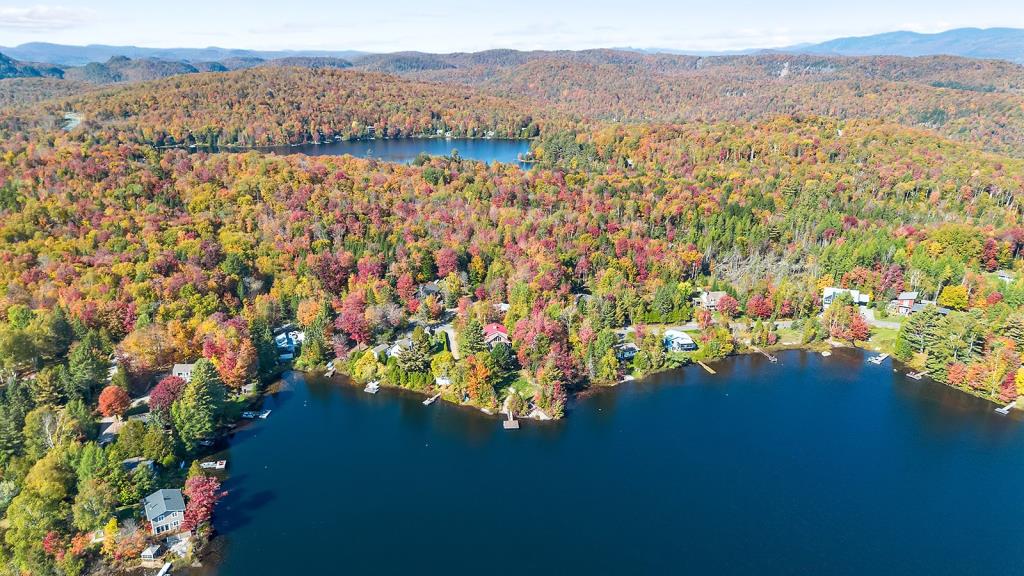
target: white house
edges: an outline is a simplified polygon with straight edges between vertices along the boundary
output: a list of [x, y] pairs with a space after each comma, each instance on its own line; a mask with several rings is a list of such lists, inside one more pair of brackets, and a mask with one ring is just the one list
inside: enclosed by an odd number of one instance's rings
[[865, 305], [870, 302], [870, 294], [864, 294], [857, 290], [830, 287], [826, 287], [823, 292], [822, 301], [822, 308], [825, 309], [833, 302], [835, 298], [841, 294], [849, 294], [854, 305]]
[[388, 357], [394, 357], [399, 355], [412, 347], [413, 343], [411, 338], [402, 338], [393, 343], [387, 350], [386, 353]]
[[695, 342], [689, 334], [679, 330], [670, 329], [665, 331], [663, 335], [663, 344], [668, 351], [692, 351], [698, 348]]
[[181, 491], [177, 489], [161, 489], [146, 497], [144, 501], [145, 514], [152, 527], [152, 534], [158, 535], [163, 533], [177, 531], [180, 527], [184, 518], [185, 506], [184, 499]]
[[180, 378], [189, 383], [191, 379], [195, 364], [174, 364], [172, 371], [172, 375]]
[[492, 323], [483, 327], [483, 334], [484, 342], [489, 348], [493, 349], [496, 345], [501, 344], [510, 345], [511, 341], [509, 337], [507, 329], [502, 325], [498, 323]]
[[693, 299], [694, 305], [699, 306], [710, 311], [716, 311], [720, 299], [728, 294], [723, 291], [713, 291], [711, 292], [703, 292], [697, 297]]

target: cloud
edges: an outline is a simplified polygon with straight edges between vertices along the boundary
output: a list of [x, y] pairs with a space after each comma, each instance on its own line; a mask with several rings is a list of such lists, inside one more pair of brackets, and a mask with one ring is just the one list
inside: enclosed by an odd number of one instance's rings
[[82, 24], [92, 19], [93, 15], [91, 11], [51, 5], [38, 5], [26, 7], [21, 7], [0, 5], [0, 29], [31, 31], [50, 31], [71, 28]]

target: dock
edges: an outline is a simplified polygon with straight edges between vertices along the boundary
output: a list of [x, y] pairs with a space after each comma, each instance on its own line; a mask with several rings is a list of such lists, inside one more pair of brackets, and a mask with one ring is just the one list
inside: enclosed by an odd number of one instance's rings
[[369, 382], [364, 389], [364, 393], [365, 392], [372, 394], [376, 394], [379, 390], [379, 381], [375, 380]]
[[927, 372], [925, 371], [922, 371], [918, 372], [912, 372], [907, 374], [908, 377], [917, 380], [921, 380], [923, 376], [927, 374]]
[[435, 394], [435, 395], [424, 400], [422, 403], [424, 406], [428, 406], [435, 402], [441, 395], [441, 393], [440, 393]]
[[156, 575], [157, 576], [167, 576], [170, 572], [172, 565], [170, 562], [166, 562]]
[[778, 361], [777, 357], [770, 354], [757, 346], [752, 346], [753, 350], [765, 356], [770, 362], [775, 363]]
[[716, 371], [702, 361], [697, 361], [698, 364], [705, 370], [709, 373], [712, 374], [716, 374]]
[[503, 428], [507, 430], [519, 429], [520, 425], [518, 420], [515, 419], [510, 409], [507, 413], [507, 419], [503, 421]]
[[876, 365], [880, 365], [883, 361], [889, 357], [888, 353], [876, 355], [869, 358], [867, 361]]
[[1014, 401], [1001, 408], [996, 408], [995, 411], [1001, 414], [1006, 415], [1016, 406], [1018, 400], [1014, 400]]

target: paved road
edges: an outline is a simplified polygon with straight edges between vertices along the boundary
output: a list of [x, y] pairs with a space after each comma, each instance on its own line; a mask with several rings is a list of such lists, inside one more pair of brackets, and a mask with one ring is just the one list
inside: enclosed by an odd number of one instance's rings
[[862, 306], [860, 308], [860, 312], [869, 325], [881, 328], [894, 329], [898, 329], [902, 326], [899, 322], [879, 320], [875, 318], [875, 310]]

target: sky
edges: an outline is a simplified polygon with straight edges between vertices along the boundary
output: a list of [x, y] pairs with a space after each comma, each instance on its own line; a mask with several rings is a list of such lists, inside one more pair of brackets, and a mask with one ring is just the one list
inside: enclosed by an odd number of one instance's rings
[[0, 1], [0, 47], [36, 41], [66, 44], [105, 44], [156, 47], [218, 47], [260, 49], [325, 49], [382, 52], [413, 50], [433, 52], [475, 51], [493, 48], [536, 49], [579, 49], [604, 47], [665, 48], [700, 51], [716, 51], [774, 47], [897, 30], [934, 32], [961, 27], [1024, 27], [1024, 11], [1017, 0], [867, 0], [855, 2], [780, 0], [747, 1], [635, 0], [510, 0], [495, 2], [460, 0], [377, 0], [354, 2], [347, 0], [175, 0], [167, 3], [150, 0], [61, 0], [57, 3]]

